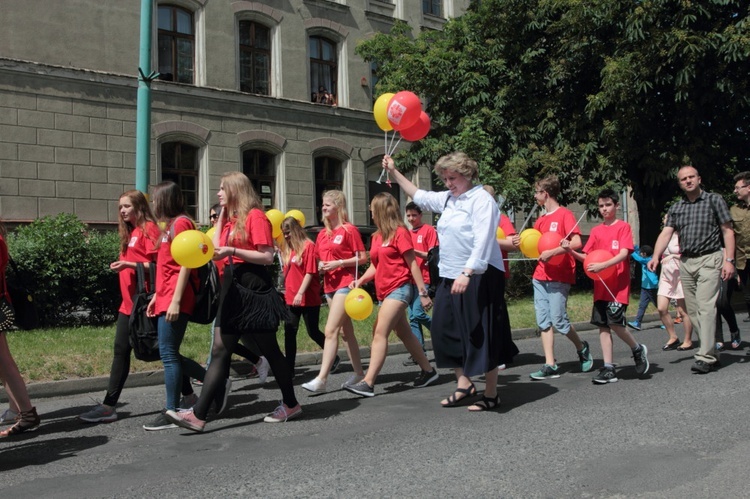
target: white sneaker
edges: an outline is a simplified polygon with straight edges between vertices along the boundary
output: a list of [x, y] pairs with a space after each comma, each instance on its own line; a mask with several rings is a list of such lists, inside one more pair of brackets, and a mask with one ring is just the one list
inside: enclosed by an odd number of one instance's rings
[[355, 385], [360, 382], [364, 380], [364, 376], [359, 375], [355, 374], [353, 374], [340, 386], [344, 389], [346, 389], [346, 386], [350, 386]]
[[270, 365], [265, 357], [261, 356], [259, 361], [255, 365], [258, 374], [258, 378], [260, 383], [265, 383], [269, 373], [270, 369]]
[[9, 408], [4, 411], [0, 417], [0, 424], [6, 424], [15, 423], [19, 417], [19, 413], [16, 412]]
[[322, 393], [326, 392], [326, 382], [316, 377], [311, 381], [307, 383], [301, 384], [302, 388], [308, 391], [315, 393]]

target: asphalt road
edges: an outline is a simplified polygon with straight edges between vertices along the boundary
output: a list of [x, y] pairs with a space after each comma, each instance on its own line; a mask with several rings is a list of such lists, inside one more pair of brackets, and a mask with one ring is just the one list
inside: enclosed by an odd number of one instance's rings
[[[179, 429], [148, 433], [141, 428], [163, 406], [163, 386], [128, 387], [121, 398], [120, 419], [114, 424], [88, 425], [75, 419], [101, 392], [35, 400], [44, 423], [38, 432], [0, 442], [0, 490], [3, 497], [371, 497], [746, 497], [750, 431], [747, 422], [750, 404], [748, 345], [722, 355], [723, 368], [705, 376], [690, 373], [693, 360], [689, 352], [661, 352], [667, 334], [656, 328], [635, 333], [649, 348], [651, 368], [645, 379], [637, 379], [628, 348], [617, 339], [614, 348], [620, 382], [602, 386], [591, 384], [592, 373], [579, 373], [573, 345], [558, 336], [556, 354], [565, 374], [557, 380], [531, 381], [527, 375], [542, 363], [540, 340], [534, 338], [517, 341], [522, 354], [501, 376], [501, 410], [470, 414], [465, 407], [442, 409], [438, 402], [454, 388], [452, 375], [444, 371], [436, 384], [419, 390], [409, 387], [417, 368], [403, 367], [404, 353], [390, 357], [376, 387], [376, 398], [362, 399], [340, 390], [312, 397], [298, 387], [298, 396], [304, 408], [304, 418], [281, 424], [263, 424], [262, 417], [276, 406], [279, 393], [272, 378], [262, 386], [255, 380], [236, 381], [225, 418], [209, 422], [203, 435]], [[597, 333], [585, 332], [587, 338], [600, 368], [601, 356]], [[296, 386], [312, 378], [315, 371], [306, 368], [297, 370]], [[329, 386], [339, 385], [349, 374], [347, 365], [329, 380]], [[750, 338], [750, 324], [739, 322], [744, 336]]]

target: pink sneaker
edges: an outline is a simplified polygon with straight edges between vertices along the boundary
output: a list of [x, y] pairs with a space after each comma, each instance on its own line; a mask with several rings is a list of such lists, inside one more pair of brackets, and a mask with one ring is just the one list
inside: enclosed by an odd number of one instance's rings
[[271, 423], [279, 423], [288, 421], [288, 420], [296, 418], [302, 415], [302, 409], [300, 404], [298, 404], [294, 407], [290, 409], [282, 402], [275, 410], [275, 411], [264, 418], [264, 422]]
[[206, 422], [197, 418], [192, 409], [184, 411], [167, 410], [165, 414], [166, 418], [171, 422], [183, 428], [198, 432], [203, 432]]

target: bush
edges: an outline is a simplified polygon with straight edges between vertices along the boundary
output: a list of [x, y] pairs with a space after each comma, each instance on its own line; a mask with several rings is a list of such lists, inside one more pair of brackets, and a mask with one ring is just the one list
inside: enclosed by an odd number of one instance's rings
[[18, 267], [23, 279], [32, 284], [40, 315], [41, 326], [75, 325], [84, 323], [99, 324], [114, 321], [120, 300], [118, 276], [109, 269], [109, 263], [117, 259], [119, 239], [116, 232], [99, 233], [91, 230], [74, 215], [62, 213], [56, 216], [39, 219], [26, 226], [19, 227], [7, 237], [9, 251]]

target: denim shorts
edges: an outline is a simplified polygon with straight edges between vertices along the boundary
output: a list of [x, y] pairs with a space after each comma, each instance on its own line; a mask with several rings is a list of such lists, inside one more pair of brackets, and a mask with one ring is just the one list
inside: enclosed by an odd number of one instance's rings
[[394, 290], [385, 297], [385, 299], [391, 299], [400, 301], [406, 304], [407, 306], [411, 303], [413, 295], [413, 289], [417, 289], [412, 287], [411, 283], [407, 283], [399, 287]]
[[571, 326], [567, 311], [567, 299], [571, 284], [553, 281], [540, 281], [533, 278], [534, 303], [537, 325], [543, 332], [551, 327], [563, 334], [567, 334], [570, 330]]
[[326, 293], [325, 296], [328, 300], [332, 300], [334, 296], [334, 295], [343, 294], [347, 294], [351, 291], [349, 287], [345, 286], [336, 290], [334, 293]]

